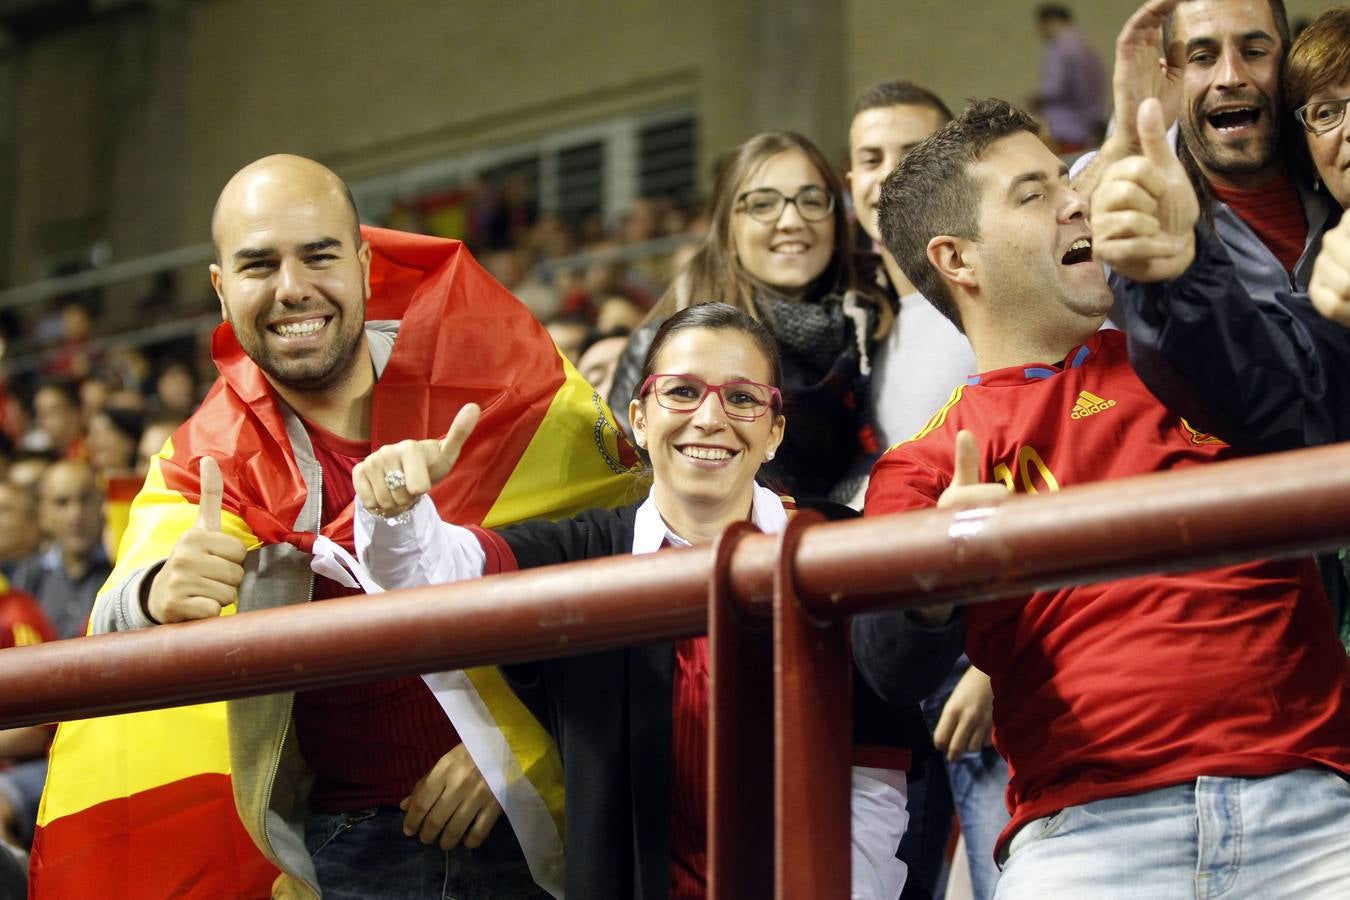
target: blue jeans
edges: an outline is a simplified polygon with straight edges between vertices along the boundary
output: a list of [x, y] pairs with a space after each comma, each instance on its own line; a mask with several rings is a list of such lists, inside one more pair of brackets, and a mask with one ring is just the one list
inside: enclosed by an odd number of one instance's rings
[[403, 811], [384, 807], [337, 814], [314, 814], [306, 826], [306, 846], [314, 861], [324, 900], [412, 900], [417, 897], [438, 900], [549, 900], [549, 895], [535, 885], [512, 829], [504, 816], [496, 823], [484, 844], [472, 850], [459, 846], [447, 851], [402, 834]]
[[[1006, 764], [991, 746], [976, 752], [964, 754], [954, 762], [931, 760], [921, 786], [920, 807], [933, 807], [911, 815], [911, 831], [915, 826], [915, 815], [920, 822], [919, 828], [933, 829], [933, 834], [919, 838], [921, 845], [929, 849], [920, 852], [929, 858], [918, 863], [921, 872], [928, 873], [930, 891], [942, 892], [946, 881], [935, 873], [943, 863], [950, 810], [955, 809], [965, 841], [974, 900], [991, 900], [1000, 874], [993, 857], [997, 838], [1009, 820], [1005, 797], [1009, 777]], [[938, 691], [920, 704], [930, 730], [935, 728], [943, 708], [955, 687], [970, 665], [963, 654]], [[911, 787], [910, 798], [913, 810], [916, 791]]]
[[948, 778], [965, 845], [975, 900], [992, 900], [1000, 875], [993, 856], [997, 839], [1010, 820], [1005, 795], [1009, 777], [1006, 763], [991, 746], [980, 751], [964, 754], [955, 761], [947, 763]]
[[1350, 782], [1328, 768], [1308, 768], [1262, 778], [1204, 777], [1185, 784], [1071, 807], [1024, 825], [1012, 839], [997, 891], [998, 900], [1092, 897], [1107, 900], [1211, 900], [1217, 898], [1276, 900], [1341, 900], [1350, 895]]

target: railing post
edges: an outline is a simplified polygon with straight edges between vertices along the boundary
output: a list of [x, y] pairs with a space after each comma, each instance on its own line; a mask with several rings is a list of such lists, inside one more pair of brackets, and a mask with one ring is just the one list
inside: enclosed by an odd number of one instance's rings
[[767, 622], [748, 622], [737, 612], [729, 578], [731, 555], [741, 538], [755, 529], [744, 521], [728, 528], [717, 540], [708, 585], [709, 684], [708, 887], [710, 900], [767, 900], [773, 896], [774, 792], [772, 638]]
[[811, 618], [799, 601], [795, 587], [794, 564], [798, 539], [804, 527], [823, 519], [818, 514], [803, 510], [792, 517], [780, 538], [774, 592], [774, 646], [776, 897], [780, 900], [849, 900], [851, 884], [851, 702], [852, 672], [847, 639], [847, 619], [823, 622]]

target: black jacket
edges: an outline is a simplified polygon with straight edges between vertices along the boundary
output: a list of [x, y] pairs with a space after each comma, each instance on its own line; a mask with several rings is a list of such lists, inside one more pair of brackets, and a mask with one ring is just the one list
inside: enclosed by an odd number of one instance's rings
[[[552, 732], [561, 752], [566, 800], [567, 895], [596, 900], [661, 900], [669, 895], [672, 758], [673, 643], [661, 643], [509, 667], [505, 672], [515, 691]], [[560, 522], [530, 522], [500, 530], [521, 569], [631, 552], [637, 504], [615, 510], [590, 510]], [[932, 751], [927, 729], [914, 702], [901, 709], [887, 706], [855, 679], [855, 741], [911, 748], [916, 759]], [[951, 666], [926, 668], [918, 660], [914, 667], [927, 676], [917, 688], [921, 694], [933, 691]]]
[[1196, 233], [1196, 259], [1186, 273], [1176, 280], [1149, 285], [1113, 278], [1116, 299], [1124, 311], [1131, 363], [1153, 394], [1193, 423], [1238, 447], [1258, 452], [1313, 446], [1350, 439], [1350, 329], [1323, 318], [1313, 307], [1306, 293], [1280, 293], [1274, 302], [1256, 300], [1246, 291], [1224, 246], [1214, 232], [1200, 226]]

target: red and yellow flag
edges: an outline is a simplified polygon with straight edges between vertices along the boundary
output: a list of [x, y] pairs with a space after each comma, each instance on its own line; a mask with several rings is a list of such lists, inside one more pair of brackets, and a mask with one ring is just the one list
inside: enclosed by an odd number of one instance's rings
[[[589, 507], [635, 500], [637, 490], [629, 476], [635, 459], [599, 399], [559, 353], [527, 309], [481, 269], [459, 242], [375, 229], [362, 229], [373, 250], [368, 320], [402, 320], [394, 350], [374, 392], [371, 445], [443, 435], [461, 405], [475, 401], [484, 411], [452, 474], [432, 491], [445, 519], [491, 526], [537, 517], [559, 518]], [[58, 731], [31, 859], [31, 896], [38, 898], [184, 896], [202, 898], [268, 896], [276, 871], [253, 845], [234, 810], [223, 703], [218, 703], [64, 723]], [[196, 516], [198, 460], [206, 454], [218, 459], [224, 480], [223, 527], [250, 547], [285, 541], [309, 551], [315, 535], [292, 527], [307, 497], [277, 404], [266, 380], [223, 323], [216, 331], [213, 350], [221, 375], [197, 413], [178, 430], [158, 455], [134, 503], [109, 586], [165, 556]], [[556, 754], [541, 727], [527, 716], [493, 669], [468, 672], [512, 759], [508, 763], [534, 787], [532, 809], [547, 809], [548, 829], [561, 823], [561, 789]], [[324, 527], [324, 535], [351, 549], [351, 509]]]

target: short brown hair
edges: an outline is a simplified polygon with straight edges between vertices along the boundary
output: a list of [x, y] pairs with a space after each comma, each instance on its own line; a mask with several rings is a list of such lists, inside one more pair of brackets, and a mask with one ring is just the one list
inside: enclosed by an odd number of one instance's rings
[[906, 276], [931, 304], [965, 333], [960, 317], [946, 284], [928, 260], [927, 245], [935, 235], [948, 235], [977, 240], [980, 188], [968, 171], [994, 142], [1022, 132], [1040, 135], [1036, 121], [1025, 112], [1000, 99], [976, 99], [957, 117], [914, 147], [883, 183], [878, 208], [879, 228], [884, 244]]
[[857, 99], [851, 115], [856, 118], [859, 114], [870, 109], [909, 105], [931, 108], [939, 114], [942, 123], [950, 122], [953, 117], [949, 108], [936, 94], [926, 88], [909, 81], [901, 80], [891, 80], [875, 83], [864, 89]]
[[1286, 106], [1291, 111], [1303, 106], [1312, 95], [1330, 86], [1350, 80], [1350, 7], [1340, 5], [1318, 15], [1300, 34], [1287, 53], [1282, 81], [1282, 88]]

